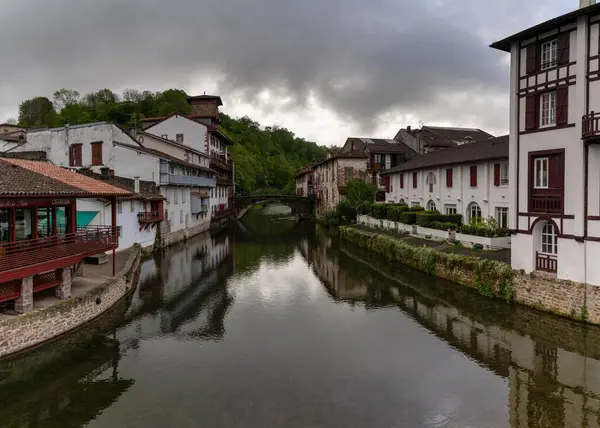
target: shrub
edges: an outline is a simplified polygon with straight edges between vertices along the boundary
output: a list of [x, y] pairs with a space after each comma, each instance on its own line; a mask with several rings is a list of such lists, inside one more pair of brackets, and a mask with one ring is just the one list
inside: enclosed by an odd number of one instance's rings
[[373, 217], [377, 219], [387, 219], [387, 214], [388, 206], [385, 204], [378, 203], [374, 203], [372, 206], [371, 212]]
[[453, 229], [462, 224], [462, 215], [453, 214], [449, 215], [440, 214], [438, 211], [422, 211], [417, 213], [417, 225], [424, 227], [432, 227], [431, 225], [436, 222], [447, 223], [451, 223], [454, 225]]
[[455, 230], [459, 227], [457, 224], [448, 222], [436, 221], [431, 223], [428, 227], [438, 230], [448, 231], [449, 230]]
[[410, 206], [409, 211], [415, 212], [424, 211], [425, 209], [424, 207], [418, 206], [413, 206], [415, 207], [411, 207]]
[[[415, 246], [386, 235], [366, 232], [352, 227], [341, 227], [341, 238], [370, 250], [432, 275], [439, 269], [445, 272], [442, 276], [478, 290], [483, 296], [500, 298], [510, 302], [513, 297], [513, 271], [510, 265], [501, 262], [453, 253], [448, 253], [432, 248]], [[459, 275], [453, 274], [457, 270], [463, 271]]]
[[389, 220], [394, 221], [400, 221], [401, 215], [409, 208], [405, 205], [390, 205], [387, 210], [388, 218]]
[[415, 212], [405, 211], [400, 216], [400, 222], [409, 225], [416, 224], [416, 219], [417, 215]]

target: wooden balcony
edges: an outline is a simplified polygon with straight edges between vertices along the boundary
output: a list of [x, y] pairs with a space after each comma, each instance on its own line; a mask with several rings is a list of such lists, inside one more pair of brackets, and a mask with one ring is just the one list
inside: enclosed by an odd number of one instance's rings
[[213, 212], [212, 217], [213, 219], [218, 220], [223, 218], [228, 217], [231, 215], [231, 210], [229, 209], [224, 209], [217, 211]]
[[227, 156], [223, 155], [219, 155], [215, 153], [212, 153], [210, 159], [210, 167], [213, 169], [218, 169], [230, 171], [233, 169], [233, 162], [231, 156], [228, 154]]
[[554, 273], [557, 272], [557, 257], [554, 255], [544, 254], [536, 251], [536, 270], [550, 272]]
[[80, 262], [83, 258], [113, 249], [118, 246], [118, 228], [106, 226], [91, 226], [83, 228], [78, 228], [77, 232], [35, 239], [4, 243], [0, 244], [0, 275], [3, 285], [11, 281], [48, 272]]
[[153, 223], [162, 221], [162, 212], [154, 211], [150, 212], [139, 212], [138, 215], [138, 222], [141, 224]]
[[548, 189], [540, 190], [536, 189], [534, 194], [533, 192], [530, 197], [529, 211], [535, 213], [563, 213], [563, 198], [562, 189]]
[[593, 141], [600, 142], [600, 113], [592, 111], [590, 113], [582, 117], [582, 139], [588, 141]]

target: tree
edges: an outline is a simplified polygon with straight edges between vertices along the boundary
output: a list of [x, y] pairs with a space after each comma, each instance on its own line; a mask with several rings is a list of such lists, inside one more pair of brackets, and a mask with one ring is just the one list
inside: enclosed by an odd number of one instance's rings
[[53, 97], [53, 104], [56, 112], [60, 112], [64, 108], [78, 103], [80, 97], [80, 93], [76, 90], [63, 88], [54, 92]]
[[374, 202], [378, 188], [374, 184], [358, 179], [354, 179], [347, 182], [345, 199], [350, 206], [358, 212], [365, 206]]
[[19, 107], [19, 124], [26, 127], [47, 125], [50, 126], [56, 125], [58, 121], [58, 117], [51, 101], [46, 97], [36, 97], [22, 102]]
[[5, 123], [7, 124], [16, 125], [17, 125], [18, 122], [17, 121], [15, 118], [11, 117], [12, 118], [8, 118]]

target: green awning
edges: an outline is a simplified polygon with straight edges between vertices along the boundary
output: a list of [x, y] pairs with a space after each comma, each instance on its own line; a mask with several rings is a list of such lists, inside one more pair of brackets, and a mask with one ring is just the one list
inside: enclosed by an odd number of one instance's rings
[[77, 227], [84, 227], [89, 225], [99, 212], [97, 211], [77, 211]]

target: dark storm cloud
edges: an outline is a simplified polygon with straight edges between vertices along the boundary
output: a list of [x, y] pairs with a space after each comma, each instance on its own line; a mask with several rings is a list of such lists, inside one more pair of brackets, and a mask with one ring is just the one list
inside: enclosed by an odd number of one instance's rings
[[[84, 92], [102, 88], [148, 87], [158, 89], [170, 87], [189, 87], [196, 78], [203, 76], [217, 81], [222, 97], [237, 95], [249, 102], [261, 103], [255, 96], [266, 88], [292, 100], [285, 108], [300, 109], [311, 94], [341, 117], [356, 121], [369, 131], [379, 114], [391, 111], [437, 120], [453, 121], [462, 115], [477, 115], [480, 102], [465, 101], [456, 109], [444, 108], [444, 95], [507, 96], [508, 71], [501, 54], [486, 47], [490, 42], [531, 23], [529, 10], [534, 11], [538, 1], [443, 0], [183, 0], [170, 2], [155, 0], [26, 0], [18, 1], [0, 0], [0, 55], [4, 59], [0, 84], [0, 111], [14, 110], [21, 100], [40, 94], [50, 96], [55, 89], [62, 87], [74, 88]], [[482, 126], [505, 126], [507, 114], [496, 108], [481, 117]], [[559, 0], [546, 1], [547, 18], [564, 11], [553, 7]], [[522, 13], [513, 15], [517, 4]], [[435, 119], [431, 112], [444, 115]]]

